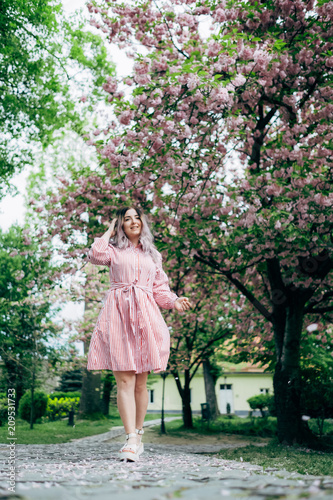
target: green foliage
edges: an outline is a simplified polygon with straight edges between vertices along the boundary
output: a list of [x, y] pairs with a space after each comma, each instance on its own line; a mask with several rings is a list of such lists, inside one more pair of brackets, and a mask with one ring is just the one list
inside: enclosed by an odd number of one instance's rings
[[17, 401], [26, 389], [30, 388], [32, 377], [36, 380], [36, 374], [41, 368], [42, 359], [48, 357], [48, 361], [54, 363], [61, 356], [63, 349], [51, 345], [50, 340], [56, 336], [60, 328], [51, 321], [58, 309], [52, 306], [50, 298], [50, 289], [56, 281], [54, 276], [56, 269], [50, 263], [50, 258], [46, 258], [43, 254], [43, 250], [27, 235], [28, 231], [13, 225], [7, 232], [0, 231], [0, 352], [3, 365], [1, 372], [4, 387], [16, 387]]
[[252, 410], [256, 410], [256, 409], [260, 410], [262, 417], [266, 416], [265, 415], [265, 410], [267, 410], [273, 407], [274, 403], [274, 396], [269, 394], [261, 394], [248, 398], [247, 401], [249, 405]]
[[80, 390], [82, 387], [82, 371], [81, 369], [77, 369], [75, 370], [71, 370], [64, 372], [61, 376], [61, 378], [58, 389], [61, 391], [66, 393]]
[[314, 368], [309, 368], [302, 371], [302, 388], [301, 403], [302, 413], [316, 419], [320, 437], [322, 437], [324, 428], [324, 423], [325, 419], [333, 418], [333, 378], [330, 370], [321, 370]]
[[72, 391], [66, 392], [56, 391], [48, 395], [49, 400], [50, 399], [52, 399], [59, 398], [57, 399], [64, 398], [80, 398], [81, 396], [81, 392], [77, 391]]
[[[4, 185], [8, 185], [11, 174], [33, 161], [31, 141], [35, 141], [42, 147], [53, 141], [53, 133], [70, 123], [72, 128], [79, 132], [82, 128], [83, 117], [81, 107], [76, 105], [78, 92], [84, 88], [89, 96], [86, 109], [91, 108], [96, 99], [101, 99], [101, 86], [105, 79], [113, 70], [113, 65], [107, 61], [107, 55], [103, 38], [86, 30], [84, 26], [85, 22], [78, 13], [71, 19], [66, 19], [61, 2], [57, 0], [26, 0], [2, 0], [0, 8], [0, 90], [1, 94], [0, 113], [0, 197]], [[27, 145], [22, 149], [22, 143]], [[73, 94], [75, 85], [75, 98]]]
[[269, 437], [275, 437], [277, 430], [277, 421], [275, 417], [267, 417], [265, 420], [260, 417], [248, 418], [243, 418], [233, 415], [224, 415], [226, 416], [221, 416], [209, 424], [209, 429], [204, 430], [202, 424], [201, 418], [193, 418], [194, 427], [193, 431], [185, 429], [180, 421], [167, 422], [167, 433], [176, 436], [182, 436], [186, 432], [198, 432], [201, 434], [221, 434], [219, 433], [250, 436]]
[[[48, 396], [44, 392], [37, 390], [39, 391], [34, 391], [33, 419], [34, 423], [35, 422], [46, 414], [47, 405], [48, 401]], [[31, 392], [29, 389], [22, 397], [19, 404], [18, 413], [20, 417], [30, 423], [31, 401]]]
[[7, 396], [2, 398], [0, 393], [0, 426], [2, 426], [8, 419], [8, 400]]
[[59, 398], [55, 397], [53, 398], [48, 398], [46, 412], [46, 417], [52, 421], [60, 419], [68, 416], [69, 411], [73, 410], [76, 414], [79, 408], [80, 397], [61, 397]]

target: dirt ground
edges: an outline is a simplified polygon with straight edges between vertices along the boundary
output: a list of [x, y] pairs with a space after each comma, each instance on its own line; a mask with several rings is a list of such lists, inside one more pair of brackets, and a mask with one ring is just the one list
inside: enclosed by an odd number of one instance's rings
[[[269, 442], [269, 438], [246, 436], [221, 434], [211, 435], [201, 435], [197, 433], [187, 433], [181, 436], [164, 435], [160, 434], [159, 428], [156, 427], [152, 428], [146, 427], [143, 439], [143, 443], [177, 445], [191, 445], [195, 444], [200, 445], [221, 445], [221, 447], [232, 447], [245, 446], [251, 444], [262, 446]], [[112, 439], [117, 442], [122, 442], [124, 439], [123, 435]]]

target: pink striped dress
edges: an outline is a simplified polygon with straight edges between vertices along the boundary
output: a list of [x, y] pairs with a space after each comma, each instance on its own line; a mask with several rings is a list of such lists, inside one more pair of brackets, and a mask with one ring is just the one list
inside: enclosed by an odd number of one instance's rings
[[104, 300], [104, 305], [99, 315], [90, 343], [87, 370], [135, 371], [136, 373], [165, 371], [167, 365], [170, 349], [170, 337], [168, 329], [158, 306], [165, 309], [172, 309], [178, 296], [171, 292], [168, 283], [168, 279], [162, 268], [162, 257], [156, 264], [149, 255], [144, 252], [140, 243], [136, 248], [129, 240], [128, 248], [120, 249], [108, 243], [102, 238], [96, 238], [88, 254], [88, 260], [93, 264], [109, 266], [110, 286]]

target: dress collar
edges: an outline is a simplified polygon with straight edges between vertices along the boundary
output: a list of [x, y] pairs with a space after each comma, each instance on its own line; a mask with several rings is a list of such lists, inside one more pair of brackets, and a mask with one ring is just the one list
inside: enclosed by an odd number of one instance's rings
[[139, 241], [138, 245], [136, 247], [129, 239], [128, 242], [128, 246], [129, 248], [138, 249], [138, 248], [142, 249], [142, 243]]

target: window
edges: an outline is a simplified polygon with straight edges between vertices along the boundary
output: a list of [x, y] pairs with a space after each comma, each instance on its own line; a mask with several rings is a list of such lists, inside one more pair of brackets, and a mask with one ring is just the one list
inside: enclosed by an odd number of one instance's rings
[[220, 390], [230, 390], [232, 389], [232, 385], [230, 384], [220, 384]]
[[261, 388], [260, 391], [260, 393], [265, 394], [269, 394], [270, 389], [268, 388]]
[[149, 396], [149, 403], [154, 403], [154, 390], [148, 390]]

